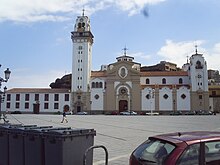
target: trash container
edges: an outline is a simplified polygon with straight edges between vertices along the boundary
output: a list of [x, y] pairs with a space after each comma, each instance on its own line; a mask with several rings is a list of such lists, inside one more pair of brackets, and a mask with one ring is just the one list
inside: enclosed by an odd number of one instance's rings
[[[58, 130], [54, 129], [48, 131], [44, 133], [45, 141], [45, 165], [83, 165], [83, 156], [86, 150], [94, 144], [94, 136], [96, 135], [96, 131], [93, 129], [80, 129], [62, 130]], [[87, 157], [87, 160], [88, 164], [92, 165], [93, 157], [93, 152], [90, 152]]]
[[52, 129], [54, 127], [50, 126], [42, 126], [40, 127], [34, 127], [27, 129], [24, 130], [24, 155], [25, 153], [24, 159], [25, 165], [44, 165], [45, 158], [44, 153], [44, 145], [43, 132], [48, 129]]
[[8, 130], [13, 127], [18, 127], [22, 125], [18, 124], [20, 125], [3, 124], [0, 124], [0, 154], [1, 156], [0, 161], [0, 165], [8, 165], [9, 163], [9, 137]]
[[38, 126], [34, 125], [23, 125], [25, 126], [17, 127], [13, 127], [8, 130], [9, 136], [9, 155], [9, 164], [12, 165], [24, 165], [24, 134], [24, 130], [29, 128], [36, 127]]

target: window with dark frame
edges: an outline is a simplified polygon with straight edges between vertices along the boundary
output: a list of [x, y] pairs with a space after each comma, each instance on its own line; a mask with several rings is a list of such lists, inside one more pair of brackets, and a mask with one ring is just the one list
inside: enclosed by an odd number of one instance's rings
[[95, 88], [95, 82], [92, 82], [92, 88]]
[[29, 103], [25, 103], [25, 109], [29, 109]]
[[6, 108], [10, 108], [10, 105], [12, 105], [8, 102], [7, 101]]
[[18, 109], [19, 109], [20, 105], [20, 103], [18, 102], [15, 103], [15, 108]]
[[146, 82], [146, 84], [150, 84], [150, 81], [147, 77]]
[[54, 109], [59, 109], [59, 103], [54, 103]]
[[59, 94], [54, 94], [54, 101], [59, 101]]
[[49, 94], [45, 94], [44, 97], [44, 101], [49, 101]]
[[69, 101], [69, 94], [65, 94], [65, 101]]
[[162, 84], [166, 84], [166, 79], [164, 77], [162, 80]]
[[39, 94], [35, 94], [35, 101], [39, 101]]
[[102, 88], [103, 86], [102, 82], [99, 82], [99, 88]]
[[25, 94], [25, 101], [29, 101], [30, 95], [29, 94]]
[[179, 78], [179, 84], [183, 84], [183, 79], [181, 78]]
[[20, 94], [16, 94], [16, 101], [20, 101]]
[[48, 103], [44, 103], [44, 109], [49, 109], [49, 104]]
[[11, 99], [11, 94], [7, 94], [7, 101], [10, 101]]
[[199, 99], [201, 100], [202, 99], [202, 95], [199, 95]]

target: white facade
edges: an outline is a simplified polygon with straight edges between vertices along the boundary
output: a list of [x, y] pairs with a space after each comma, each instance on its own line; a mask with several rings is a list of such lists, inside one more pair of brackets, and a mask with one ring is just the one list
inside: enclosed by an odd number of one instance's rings
[[84, 16], [81, 16], [77, 17], [75, 26], [71, 36], [73, 44], [72, 67], [72, 92], [77, 92], [75, 91], [80, 90], [83, 92], [87, 92], [90, 80], [91, 75], [91, 71], [92, 53], [93, 36], [90, 30], [90, 21], [88, 17], [83, 15]]
[[186, 87], [183, 86], [181, 87], [177, 90], [177, 110], [181, 111], [185, 111], [190, 110], [191, 106], [190, 108], [191, 101], [190, 103], [190, 89], [189, 89]]
[[200, 90], [209, 92], [208, 91], [208, 78], [207, 65], [202, 54], [197, 54], [197, 50], [195, 54], [190, 57], [190, 65], [189, 70], [188, 70], [191, 81], [190, 80], [192, 91], [196, 91]]
[[155, 111], [155, 91], [151, 88], [148, 87], [142, 90], [142, 99], [141, 103], [142, 101], [142, 106], [141, 106], [143, 111]]
[[104, 80], [103, 80], [99, 78], [96, 78], [92, 80], [90, 86], [92, 87], [91, 90], [91, 100], [90, 105], [91, 103], [91, 109], [92, 111], [96, 110], [103, 111], [104, 109], [104, 84], [105, 84]]
[[[38, 111], [41, 113], [53, 113], [62, 112], [66, 107], [66, 111], [70, 109], [70, 91], [66, 89], [45, 89], [19, 88], [14, 88], [7, 91], [5, 100], [2, 104], [2, 111], [7, 111], [11, 112], [18, 111], [28, 113], [38, 113]], [[35, 109], [34, 107], [37, 103], [39, 105], [39, 109]]]
[[159, 90], [159, 110], [162, 111], [167, 111], [172, 110], [174, 109], [173, 105], [174, 106], [173, 100], [174, 100], [172, 95], [172, 91], [171, 89], [167, 87], [163, 87], [163, 88]]

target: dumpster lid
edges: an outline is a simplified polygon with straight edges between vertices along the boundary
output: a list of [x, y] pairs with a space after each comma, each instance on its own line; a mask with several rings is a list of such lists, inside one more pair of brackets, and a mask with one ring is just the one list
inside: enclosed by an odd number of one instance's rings
[[24, 129], [25, 133], [32, 133], [30, 134], [34, 133], [38, 133], [37, 134], [41, 133], [47, 129], [51, 129], [54, 127], [52, 126], [40, 126], [38, 127], [34, 127], [26, 128]]
[[8, 128], [15, 127], [22, 127], [22, 124], [9, 124], [11, 123], [3, 124], [1, 122], [0, 127], [0, 129]]
[[53, 130], [49, 130], [46, 132], [45, 133], [46, 136], [51, 136], [55, 137], [53, 136], [60, 137], [65, 137], [69, 136], [67, 137], [76, 136], [91, 135], [96, 135], [96, 131], [93, 129], [73, 129], [63, 130], [51, 129]]
[[36, 125], [22, 125], [20, 126], [10, 126], [8, 129], [9, 132], [12, 133], [24, 133], [24, 131], [28, 129], [35, 128], [38, 126]]

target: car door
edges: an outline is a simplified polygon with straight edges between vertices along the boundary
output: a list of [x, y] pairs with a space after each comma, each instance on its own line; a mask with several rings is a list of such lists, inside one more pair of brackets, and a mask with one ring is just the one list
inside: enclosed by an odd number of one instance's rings
[[200, 143], [194, 143], [196, 144], [192, 144], [187, 147], [183, 152], [180, 157], [177, 161], [176, 165], [199, 165], [199, 164], [201, 165], [201, 159], [200, 155], [201, 155], [200, 147]]
[[218, 141], [216, 141], [204, 142], [205, 153], [203, 154], [205, 155], [204, 157], [205, 161], [204, 159], [206, 165], [219, 165], [220, 163], [220, 140]]

